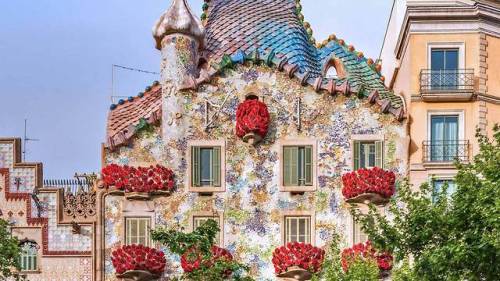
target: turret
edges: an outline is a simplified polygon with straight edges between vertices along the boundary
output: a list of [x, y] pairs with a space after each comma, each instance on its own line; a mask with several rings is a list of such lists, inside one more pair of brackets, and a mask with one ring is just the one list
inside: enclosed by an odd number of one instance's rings
[[161, 51], [161, 77], [162, 83], [171, 83], [178, 89], [190, 88], [195, 85], [195, 80], [199, 75], [198, 67], [199, 55], [199, 50], [203, 47], [205, 30], [196, 16], [194, 16], [186, 0], [173, 0], [170, 7], [160, 18], [153, 27], [153, 35], [156, 41], [156, 48]]

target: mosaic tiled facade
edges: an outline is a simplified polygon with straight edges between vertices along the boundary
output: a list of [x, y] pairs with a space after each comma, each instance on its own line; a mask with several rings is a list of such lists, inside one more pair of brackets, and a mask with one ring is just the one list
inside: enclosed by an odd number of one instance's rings
[[[185, 1], [174, 1], [171, 7], [155, 26], [153, 32], [162, 56], [161, 81], [147, 88], [145, 92], [112, 106], [108, 121], [108, 136], [104, 158], [104, 165], [112, 164], [136, 166], [163, 165], [173, 170], [176, 176], [176, 189], [171, 196], [140, 202], [130, 201], [121, 196], [105, 194], [102, 205], [104, 253], [99, 274], [106, 280], [116, 280], [110, 257], [111, 251], [126, 242], [125, 217], [148, 217], [152, 219], [152, 227], [161, 226], [177, 227], [189, 231], [192, 217], [198, 213], [217, 214], [222, 220], [223, 246], [231, 251], [235, 257], [251, 267], [251, 275], [258, 280], [275, 280], [271, 259], [272, 251], [283, 243], [283, 215], [298, 212], [311, 214], [313, 221], [312, 243], [321, 247], [326, 245], [335, 230], [343, 235], [347, 245], [351, 239], [352, 219], [341, 192], [341, 175], [353, 169], [353, 140], [376, 137], [384, 142], [384, 168], [393, 171], [401, 177], [406, 174], [406, 161], [399, 156], [406, 154], [406, 129], [400, 99], [384, 87], [383, 80], [372, 61], [334, 37], [320, 46], [313, 46], [295, 10], [296, 1], [233, 1], [209, 1], [203, 26], [192, 14]], [[201, 141], [224, 142], [224, 191], [202, 194], [189, 187], [189, 143]], [[313, 190], [298, 194], [282, 191], [280, 173], [280, 150], [287, 141], [309, 142], [315, 145], [315, 177]], [[235, 135], [236, 109], [250, 93], [266, 104], [271, 116], [269, 131], [264, 139], [254, 147], [244, 142]], [[178, 257], [170, 256], [165, 277], [181, 272]], [[326, 77], [327, 68], [336, 65], [339, 77]], [[206, 31], [204, 38], [199, 32], [202, 28]]]

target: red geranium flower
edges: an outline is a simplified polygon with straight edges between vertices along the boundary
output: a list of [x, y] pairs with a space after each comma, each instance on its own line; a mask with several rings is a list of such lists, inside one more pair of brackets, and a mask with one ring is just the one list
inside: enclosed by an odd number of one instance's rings
[[166, 260], [163, 252], [159, 251], [158, 250], [140, 245], [126, 245], [114, 250], [111, 257], [112, 263], [117, 273], [120, 274], [130, 270], [142, 270], [151, 272], [153, 274], [162, 274], [165, 268]]
[[342, 258], [341, 262], [343, 270], [347, 272], [351, 263], [357, 258], [361, 258], [363, 260], [372, 260], [376, 262], [380, 270], [384, 270], [384, 271], [392, 269], [392, 264], [393, 258], [391, 254], [386, 252], [379, 252], [375, 249], [373, 247], [370, 241], [365, 242], [367, 243], [361, 243], [357, 244], [350, 248], [344, 249], [342, 253]]
[[310, 244], [301, 243], [295, 242], [291, 242], [293, 243], [288, 243], [284, 246], [279, 247], [274, 250], [272, 261], [275, 269], [276, 275], [287, 271], [289, 267], [297, 266], [310, 272], [314, 273], [320, 271], [324, 258], [325, 252], [322, 248], [315, 247]]
[[370, 169], [360, 169], [356, 171], [345, 174], [342, 176], [343, 186], [342, 192], [345, 198], [349, 199], [365, 193], [375, 193], [380, 195], [385, 198], [389, 198], [395, 193], [395, 174], [391, 171], [386, 171], [377, 167]]
[[242, 137], [249, 133], [255, 133], [259, 135], [263, 138], [265, 137], [267, 133], [270, 120], [270, 116], [266, 105], [262, 102], [256, 99], [249, 99], [241, 103], [238, 107], [236, 115], [236, 133], [238, 137]]
[[[233, 261], [233, 256], [228, 250], [214, 245], [211, 249], [211, 259], [207, 260], [203, 260], [201, 253], [196, 249], [192, 248], [184, 253], [181, 257], [181, 266], [185, 272], [191, 272], [199, 269], [203, 265], [208, 267], [212, 266], [215, 262], [224, 260], [227, 261]], [[224, 273], [228, 276], [232, 274], [230, 271]]]
[[114, 164], [110, 164], [102, 169], [102, 174], [105, 187], [111, 187], [128, 192], [143, 192], [166, 191], [172, 191], [174, 187], [174, 175], [171, 169], [158, 165], [147, 167], [139, 167], [121, 166]]

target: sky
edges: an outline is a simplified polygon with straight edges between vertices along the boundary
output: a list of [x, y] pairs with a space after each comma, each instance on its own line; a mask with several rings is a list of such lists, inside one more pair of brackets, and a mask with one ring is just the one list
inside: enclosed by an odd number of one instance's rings
[[[70, 179], [74, 173], [97, 172], [101, 169], [101, 143], [105, 141], [105, 127], [112, 95], [133, 96], [158, 79], [158, 75], [115, 69], [112, 88], [112, 64], [121, 65], [159, 73], [159, 52], [155, 49], [151, 30], [154, 23], [170, 4], [170, 0], [0, 0], [0, 137], [24, 137], [24, 120], [27, 119], [28, 137], [39, 140], [27, 143], [26, 162], [43, 162], [45, 179]], [[321, 42], [331, 34], [335, 34], [364, 53], [366, 57], [378, 58], [393, 0], [302, 0], [304, 19], [311, 23], [316, 41]], [[187, 0], [196, 14], [200, 15], [203, 0]]]

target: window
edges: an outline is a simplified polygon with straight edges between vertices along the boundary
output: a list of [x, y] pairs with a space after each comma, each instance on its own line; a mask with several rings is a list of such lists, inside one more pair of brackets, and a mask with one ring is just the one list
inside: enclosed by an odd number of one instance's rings
[[368, 236], [362, 230], [361, 224], [355, 221], [353, 217], [353, 244], [364, 243], [368, 241]]
[[362, 168], [383, 167], [383, 141], [354, 141], [354, 171]]
[[432, 202], [436, 202], [437, 198], [437, 196], [444, 188], [446, 185], [447, 190], [446, 190], [448, 198], [451, 198], [451, 196], [456, 190], [456, 184], [454, 180], [452, 179], [433, 179], [432, 181], [433, 191], [433, 195]]
[[199, 192], [203, 192], [224, 191], [224, 179], [225, 175], [224, 170], [224, 141], [198, 141], [190, 144], [189, 149], [189, 155], [190, 159], [189, 163], [190, 173], [190, 186], [189, 184], [190, 191]]
[[146, 246], [150, 246], [150, 240], [151, 218], [126, 218], [125, 235], [127, 245], [138, 244]]
[[215, 241], [216, 245], [220, 245], [222, 244], [221, 237], [222, 226], [221, 225], [221, 218], [218, 216], [200, 216], [194, 215], [192, 218], [192, 225], [193, 225], [192, 229], [194, 230], [196, 229], [208, 220], [211, 219], [217, 222], [218, 225], [220, 229], [215, 238]]
[[284, 228], [285, 232], [285, 244], [291, 242], [298, 242], [311, 243], [311, 216], [285, 216]]
[[37, 263], [37, 259], [38, 247], [37, 243], [28, 241], [29, 242], [23, 242], [21, 245], [21, 255], [20, 257], [21, 271], [34, 271], [38, 270]]
[[428, 43], [428, 68], [430, 68], [430, 74], [428, 84], [429, 82], [432, 90], [456, 90], [459, 86], [459, 80], [463, 78], [463, 72], [461, 75], [459, 70], [465, 68], [465, 43]]
[[283, 186], [313, 186], [313, 147], [308, 145], [309, 146], [283, 146]]
[[451, 162], [458, 156], [459, 134], [459, 115], [432, 115], [430, 120], [431, 124], [431, 134], [430, 151], [431, 161]]

